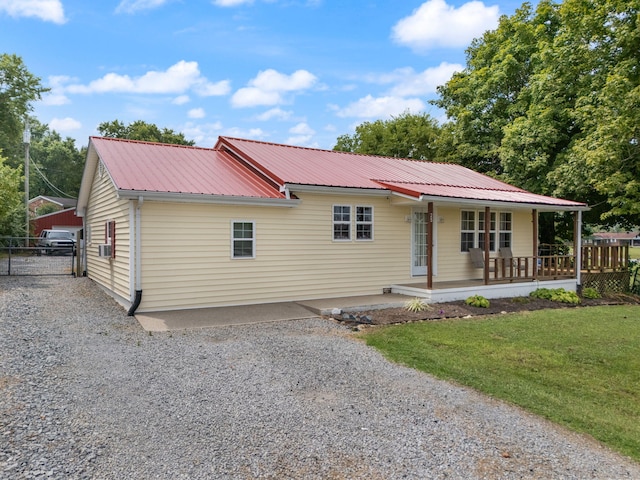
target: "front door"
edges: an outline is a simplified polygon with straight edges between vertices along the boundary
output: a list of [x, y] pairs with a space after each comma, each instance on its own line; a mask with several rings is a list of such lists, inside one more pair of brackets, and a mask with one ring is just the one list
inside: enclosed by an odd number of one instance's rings
[[428, 260], [427, 249], [427, 228], [428, 214], [426, 210], [420, 209], [414, 209], [412, 213], [412, 276], [427, 276], [427, 264]]

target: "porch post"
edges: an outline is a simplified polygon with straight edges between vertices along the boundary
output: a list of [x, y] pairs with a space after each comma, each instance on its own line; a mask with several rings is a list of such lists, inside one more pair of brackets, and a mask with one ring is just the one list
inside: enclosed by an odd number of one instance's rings
[[532, 218], [533, 230], [532, 234], [533, 236], [532, 240], [533, 250], [533, 278], [536, 279], [538, 275], [538, 214], [537, 209], [532, 209]]
[[427, 249], [427, 289], [431, 290], [433, 286], [433, 214], [434, 210], [433, 206], [433, 202], [428, 202], [427, 229], [426, 227], [427, 243], [426, 241]]
[[575, 268], [575, 272], [577, 283], [578, 288], [581, 289], [582, 247], [581, 235], [582, 223], [582, 213], [579, 209], [578, 211], [574, 212], [574, 253], [575, 257], [574, 262]]
[[485, 218], [484, 225], [485, 223], [484, 240], [484, 283], [486, 286], [489, 282], [489, 277], [490, 267], [489, 263], [490, 259], [490, 234], [491, 224], [490, 207], [486, 205], [485, 210]]

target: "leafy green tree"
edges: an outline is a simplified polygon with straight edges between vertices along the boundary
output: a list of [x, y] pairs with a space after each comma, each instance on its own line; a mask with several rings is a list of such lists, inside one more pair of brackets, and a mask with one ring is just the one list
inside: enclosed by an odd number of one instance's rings
[[0, 236], [16, 236], [25, 234], [25, 224], [24, 195], [21, 191], [21, 186], [23, 179], [20, 168], [13, 168], [6, 163], [6, 158], [0, 154]]
[[424, 160], [435, 160], [437, 152], [437, 142], [440, 128], [436, 120], [432, 118], [427, 114], [411, 114], [407, 112], [389, 120], [378, 120], [374, 122], [366, 122], [356, 127], [356, 132], [352, 135], [343, 135], [338, 138], [333, 150], [358, 153]]
[[30, 172], [30, 195], [34, 197], [40, 195], [48, 195], [75, 198], [79, 191], [84, 165], [85, 153], [83, 149], [76, 148], [75, 139], [68, 137], [63, 140], [59, 133], [50, 130], [46, 124], [42, 124], [32, 117], [30, 123], [32, 135], [31, 140], [30, 154], [32, 165]]
[[[588, 2], [573, 0], [562, 6], [564, 27], [559, 33], [554, 51], [554, 62], [568, 65], [552, 78], [557, 82], [573, 80], [578, 87], [570, 120], [581, 128], [580, 132], [572, 138], [564, 160], [550, 176], [558, 192], [570, 195], [589, 189], [606, 200], [609, 207], [601, 216], [609, 224], [622, 223], [627, 225], [640, 223], [640, 2], [636, 0], [601, 0]], [[577, 177], [577, 182], [566, 182], [566, 177]]]
[[177, 133], [170, 129], [166, 128], [161, 129], [154, 124], [150, 124], [140, 120], [135, 121], [127, 126], [118, 120], [108, 122], [103, 122], [98, 126], [98, 130], [102, 136], [116, 138], [153, 142], [174, 144], [187, 145], [195, 145], [194, 141], [186, 139], [182, 133]]
[[486, 32], [481, 38], [474, 40], [467, 50], [467, 65], [464, 71], [455, 74], [445, 85], [438, 87], [440, 98], [432, 103], [444, 109], [451, 121], [449, 125], [449, 153], [454, 156], [453, 160], [478, 171], [499, 174], [503, 172], [500, 151], [505, 127], [522, 115], [529, 103], [528, 87], [531, 77], [541, 61], [538, 52], [538, 43], [553, 37], [558, 24], [552, 8], [544, 0], [537, 9], [543, 13], [537, 15], [529, 4], [525, 4], [511, 17], [503, 16], [496, 30]]
[[505, 180], [538, 193], [559, 195], [597, 205], [585, 219], [593, 222], [600, 219], [612, 223], [637, 223], [640, 218], [640, 86], [640, 24], [640, 2], [636, 0], [566, 0], [561, 5], [543, 0], [534, 9], [526, 2], [512, 17], [502, 17], [497, 29], [486, 33], [468, 48], [466, 68], [439, 89], [440, 98], [433, 103], [446, 110], [450, 121], [445, 127], [446, 155], [458, 155], [461, 163], [472, 168], [501, 175]]
[[42, 94], [50, 90], [41, 86], [41, 80], [28, 71], [21, 58], [14, 54], [2, 53], [0, 57], [0, 148], [8, 158], [10, 163], [15, 167], [21, 162], [23, 122], [25, 117], [33, 109], [32, 102], [40, 99]]

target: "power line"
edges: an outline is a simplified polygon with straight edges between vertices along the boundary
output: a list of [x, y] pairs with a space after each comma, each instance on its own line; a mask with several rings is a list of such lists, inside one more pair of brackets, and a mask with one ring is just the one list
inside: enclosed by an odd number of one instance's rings
[[53, 185], [44, 174], [36, 164], [31, 157], [29, 157], [31, 163], [46, 185], [53, 189], [56, 193], [64, 197], [71, 198], [72, 196], [62, 191]]

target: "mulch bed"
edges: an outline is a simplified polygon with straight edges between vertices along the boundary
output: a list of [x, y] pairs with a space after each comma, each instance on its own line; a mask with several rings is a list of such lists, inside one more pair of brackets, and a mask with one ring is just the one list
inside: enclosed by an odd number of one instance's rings
[[568, 304], [530, 297], [491, 299], [489, 308], [483, 308], [466, 305], [464, 301], [459, 301], [433, 304], [429, 305], [429, 309], [421, 312], [410, 312], [403, 308], [394, 308], [354, 312], [350, 313], [349, 318], [345, 318], [341, 315], [335, 316], [335, 319], [352, 326], [363, 325], [382, 325], [453, 318], [459, 318], [508, 313], [512, 313], [545, 309], [574, 308], [604, 305], [640, 304], [640, 297], [629, 295], [620, 294], [597, 299], [582, 299], [581, 304], [577, 305]]

